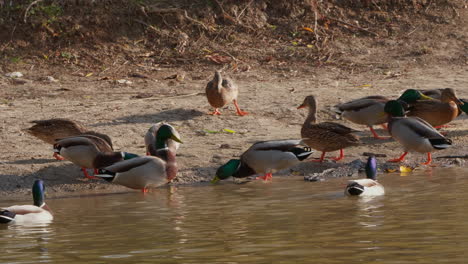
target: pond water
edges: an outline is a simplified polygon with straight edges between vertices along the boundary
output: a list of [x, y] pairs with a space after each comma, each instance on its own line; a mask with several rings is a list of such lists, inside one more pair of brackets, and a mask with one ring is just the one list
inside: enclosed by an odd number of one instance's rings
[[468, 169], [431, 168], [402, 176], [394, 173], [382, 175], [379, 180], [386, 187], [386, 195], [372, 199], [350, 198], [343, 195], [344, 186], [348, 179], [335, 179], [322, 182], [304, 182], [301, 177], [274, 177], [271, 183], [256, 181], [245, 184], [235, 184], [231, 181], [225, 181], [221, 184], [162, 188], [146, 195], [135, 192], [120, 194], [72, 198], [50, 199], [46, 202], [54, 210], [55, 220], [49, 224], [30, 226], [9, 225], [0, 227], [0, 263], [255, 263], [467, 263], [468, 256]]

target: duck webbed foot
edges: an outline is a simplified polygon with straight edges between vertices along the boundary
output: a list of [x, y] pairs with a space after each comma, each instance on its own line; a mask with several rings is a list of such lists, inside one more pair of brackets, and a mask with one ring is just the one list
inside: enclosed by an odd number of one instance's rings
[[267, 173], [263, 176], [259, 176], [255, 179], [263, 179], [264, 181], [271, 180], [272, 180], [272, 173]]
[[[374, 138], [377, 139], [386, 140], [391, 138], [392, 137], [387, 137], [379, 136], [373, 128], [372, 126], [369, 126], [369, 128], [371, 132], [372, 133]], [[387, 130], [386, 125], [384, 129]], [[384, 126], [383, 124], [382, 126]]]
[[247, 113], [249, 112], [245, 112], [240, 109], [238, 105], [237, 100], [233, 100], [233, 102], [236, 108], [236, 111], [237, 115], [242, 116], [249, 114]]
[[83, 167], [81, 168], [84, 175], [87, 179], [97, 179], [97, 177], [91, 176], [88, 174], [87, 169], [88, 168]]
[[404, 152], [399, 158], [395, 159], [388, 160], [388, 162], [400, 162], [404, 161], [405, 156], [409, 153], [408, 152]]
[[433, 166], [431, 164], [432, 160], [432, 156], [430, 152], [428, 152], [427, 155], [427, 161], [423, 163], [420, 164], [423, 165], [429, 165]]
[[217, 109], [219, 108], [215, 108], [215, 110], [211, 113], [208, 114], [212, 115], [221, 115], [221, 112]]

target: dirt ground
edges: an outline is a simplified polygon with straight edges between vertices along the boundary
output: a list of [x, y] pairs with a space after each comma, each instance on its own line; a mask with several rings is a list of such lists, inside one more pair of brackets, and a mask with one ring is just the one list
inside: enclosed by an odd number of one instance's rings
[[[1, 142], [0, 159], [1, 199], [29, 198], [30, 187], [34, 179], [40, 178], [46, 181], [48, 196], [55, 197], [101, 193], [125, 192], [130, 190], [103, 181], [85, 179], [78, 167], [66, 161], [57, 161], [52, 158], [52, 147], [24, 132], [32, 120], [55, 118], [68, 118], [82, 122], [92, 129], [109, 135], [113, 140], [115, 149], [140, 154], [145, 153], [143, 136], [152, 123], [168, 121], [178, 130], [184, 143], [179, 149], [177, 159], [180, 172], [172, 184], [209, 184], [217, 168], [231, 158], [237, 157], [255, 141], [299, 138], [301, 126], [307, 113], [296, 108], [307, 95], [317, 95], [319, 102], [319, 121], [336, 121], [362, 131], [358, 134], [365, 145], [345, 149], [346, 159], [337, 163], [331, 161], [320, 164], [307, 161], [278, 175], [302, 177], [340, 166], [356, 159], [365, 159], [362, 154], [368, 152], [384, 154], [388, 157], [377, 159], [382, 163], [401, 154], [402, 148], [393, 140], [374, 140], [368, 129], [338, 118], [329, 108], [338, 103], [369, 95], [385, 95], [396, 98], [406, 88], [430, 89], [453, 87], [461, 98], [468, 98], [468, 13], [463, 9], [456, 27], [448, 26], [429, 32], [416, 28], [411, 38], [374, 39], [369, 45], [369, 37], [337, 40], [335, 44], [341, 51], [340, 61], [346, 61], [350, 67], [337, 66], [333, 64], [318, 66], [312, 63], [288, 61], [273, 61], [266, 63], [253, 60], [243, 62], [250, 67], [240, 70], [214, 63], [198, 62], [149, 68], [145, 65], [118, 63], [112, 66], [113, 74], [108, 74], [104, 71], [88, 70], [70, 64], [44, 65], [35, 61], [27, 61], [3, 67], [0, 78], [0, 132]], [[239, 106], [250, 114], [242, 117], [236, 115], [232, 104], [221, 110], [222, 116], [212, 116], [207, 114], [211, 109], [204, 94], [205, 85], [212, 78], [214, 70], [222, 68], [240, 87]], [[452, 148], [437, 152], [433, 156], [462, 155], [468, 153], [468, 135], [467, 115], [462, 114], [445, 130], [454, 143]], [[438, 166], [465, 166], [465, 159], [434, 159]], [[426, 155], [412, 153], [407, 156], [409, 163], [413, 165], [426, 159]], [[25, 75], [18, 81], [4, 76], [6, 72], [19, 71]], [[45, 76], [53, 76], [55, 81], [46, 80]], [[225, 128], [236, 133], [222, 132]], [[384, 135], [385, 131], [378, 129], [378, 133]], [[319, 157], [320, 153], [316, 152], [311, 156]], [[132, 83], [119, 83], [125, 80]]]

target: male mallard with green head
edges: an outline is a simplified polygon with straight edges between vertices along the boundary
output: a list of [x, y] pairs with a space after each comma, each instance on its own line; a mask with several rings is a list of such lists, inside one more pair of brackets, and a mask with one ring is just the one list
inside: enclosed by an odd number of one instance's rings
[[221, 115], [221, 112], [219, 112], [219, 108], [223, 107], [228, 103], [232, 101], [236, 109], [236, 113], [241, 116], [248, 114], [248, 113], [241, 110], [238, 105], [237, 100], [238, 92], [238, 88], [236, 84], [232, 80], [228, 78], [223, 79], [220, 72], [216, 70], [214, 77], [207, 85], [205, 90], [208, 101], [211, 106], [215, 108], [214, 112], [210, 115]]
[[19, 224], [28, 223], [39, 223], [48, 222], [54, 219], [50, 209], [46, 204], [44, 200], [44, 194], [45, 188], [42, 180], [36, 180], [33, 185], [32, 190], [34, 205], [16, 205], [0, 209], [0, 223], [15, 223]]
[[[387, 139], [390, 137], [382, 137], [377, 134], [373, 128], [374, 125], [382, 125], [383, 129], [387, 129], [384, 124], [387, 122], [388, 117], [385, 115], [380, 115], [383, 111], [385, 104], [389, 99], [383, 96], [368, 96], [363, 98], [357, 99], [341, 104], [335, 106], [344, 119], [346, 119], [354, 123], [368, 126], [375, 139]], [[415, 89], [408, 89], [397, 99], [407, 103], [412, 103], [418, 100], [429, 100], [431, 99]]]
[[176, 177], [178, 169], [176, 161], [176, 155], [165, 143], [164, 147], [157, 149], [157, 156], [152, 156], [138, 157], [118, 162], [99, 170], [96, 176], [104, 179], [110, 182], [122, 185], [134, 189], [140, 189], [145, 193], [151, 188], [157, 187], [168, 183]]
[[181, 143], [180, 136], [174, 127], [167, 123], [163, 122], [159, 122], [150, 127], [145, 136], [144, 141], [145, 139], [146, 153], [148, 155], [157, 156], [158, 149], [162, 149], [166, 146], [171, 149], [171, 151], [175, 154]]
[[392, 100], [386, 103], [384, 110], [389, 116], [388, 126], [389, 128], [389, 132], [395, 140], [399, 142], [404, 148], [405, 152], [397, 159], [388, 160], [391, 162], [399, 162], [403, 161], [408, 152], [412, 152], [427, 153], [427, 160], [423, 165], [429, 165], [432, 161], [431, 151], [445, 149], [452, 145], [452, 141], [446, 138], [428, 123], [419, 117], [405, 117], [404, 110], [400, 102]]
[[86, 169], [91, 168], [96, 169], [105, 167], [122, 160], [136, 157], [138, 155], [124, 152], [114, 152], [111, 146], [106, 141], [101, 138], [91, 135], [82, 134], [82, 135], [74, 137], [70, 137], [58, 140], [54, 145], [54, 154], [62, 156], [65, 159], [81, 167], [86, 178], [92, 179], [94, 177], [89, 176]]
[[[24, 131], [30, 134], [51, 145], [55, 144], [56, 140], [69, 137], [85, 134], [96, 136], [101, 138], [106, 141], [108, 145], [112, 146], [112, 142], [109, 136], [104, 134], [89, 130], [83, 125], [79, 122], [64, 118], [53, 118], [55, 119], [39, 120], [35, 120], [30, 122], [35, 124]], [[59, 160], [63, 160], [61, 156], [54, 155], [55, 158]]]
[[237, 159], [232, 159], [218, 169], [212, 183], [216, 183], [217, 181], [226, 179], [231, 176], [237, 178], [243, 178], [257, 174], [264, 173], [265, 175], [259, 178], [266, 180], [271, 179], [274, 172], [288, 168], [297, 164], [304, 160], [312, 154], [312, 151], [308, 148], [304, 148], [301, 140], [276, 140], [272, 141], [264, 141], [255, 143]]
[[351, 196], [374, 196], [383, 195], [385, 192], [384, 188], [381, 184], [377, 182], [376, 178], [377, 172], [377, 162], [375, 156], [370, 156], [366, 164], [365, 171], [367, 177], [365, 179], [351, 180], [348, 184], [345, 189], [345, 194]]
[[316, 113], [317, 115], [317, 101], [314, 95], [306, 97], [303, 102], [297, 109], [306, 108], [310, 109], [308, 115], [301, 129], [301, 137], [303, 138], [303, 142], [308, 146], [322, 152], [319, 162], [323, 162], [326, 152], [328, 152], [340, 150], [340, 156], [332, 159], [337, 161], [344, 158], [344, 153], [343, 149], [352, 146], [360, 145], [359, 138], [351, 133], [356, 132], [357, 131], [346, 126], [332, 122], [327, 122], [317, 123]]

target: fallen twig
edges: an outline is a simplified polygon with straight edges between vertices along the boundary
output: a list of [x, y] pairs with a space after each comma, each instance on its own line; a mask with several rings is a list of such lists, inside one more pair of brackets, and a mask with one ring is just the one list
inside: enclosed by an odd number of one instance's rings
[[32, 6], [37, 4], [42, 1], [44, 0], [36, 0], [32, 2], [28, 5], [28, 6], [25, 11], [24, 18], [23, 20], [25, 24], [27, 21], [27, 16], [29, 11], [32, 7]]
[[242, 10], [239, 14], [239, 15], [236, 16], [236, 20], [238, 24], [239, 22], [239, 20], [240, 18], [248, 7], [252, 4], [254, 0], [251, 0]]
[[365, 156], [369, 156], [382, 157], [387, 157], [387, 156], [386, 154], [374, 153], [369, 152], [365, 152], [361, 155]]
[[437, 159], [446, 158], [450, 159], [453, 158], [457, 158], [468, 159], [468, 155], [447, 155], [449, 156], [444, 156], [434, 157]]
[[186, 10], [184, 10], [184, 17], [190, 21], [199, 25], [203, 27], [204, 30], [209, 31], [209, 28], [203, 23], [188, 16], [188, 14]]
[[359, 26], [351, 24], [341, 20], [333, 18], [327, 16], [326, 18], [332, 21], [334, 21], [348, 26], [353, 27], [364, 32], [368, 33], [377, 37], [379, 37], [380, 36], [376, 33], [369, 30], [363, 28]]

